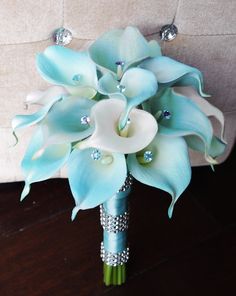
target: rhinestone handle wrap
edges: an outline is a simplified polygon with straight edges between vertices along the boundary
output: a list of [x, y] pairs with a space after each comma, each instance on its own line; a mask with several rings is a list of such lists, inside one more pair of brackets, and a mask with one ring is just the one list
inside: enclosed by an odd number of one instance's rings
[[132, 177], [128, 176], [124, 184], [120, 190], [110, 199], [102, 205], [100, 207], [100, 221], [103, 228], [103, 241], [101, 244], [101, 258], [103, 262], [110, 266], [122, 265], [128, 261], [129, 255], [129, 249], [127, 246], [127, 232], [129, 220], [128, 203], [128, 196], [131, 188], [132, 182]]

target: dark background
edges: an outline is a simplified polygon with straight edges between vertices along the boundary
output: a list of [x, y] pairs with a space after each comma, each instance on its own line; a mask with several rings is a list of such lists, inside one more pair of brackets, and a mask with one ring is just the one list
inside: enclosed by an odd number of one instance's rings
[[99, 221], [99, 208], [79, 212], [76, 221], [72, 223], [70, 217], [73, 206], [73, 200], [66, 180], [55, 179], [33, 185], [30, 195], [22, 204], [18, 201], [23, 186], [22, 182], [0, 185], [0, 295], [29, 296], [41, 295], [45, 296], [84, 295], [173, 295], [189, 296], [200, 295], [234, 295], [236, 291], [235, 285], [236, 279], [236, 196], [235, 192], [236, 184], [235, 171], [236, 153], [235, 149], [227, 161], [215, 168], [214, 174], [209, 167], [193, 168], [192, 183], [177, 202], [172, 220], [168, 219], [167, 214], [170, 198], [168, 194], [159, 190], [135, 183], [130, 198], [131, 218], [129, 232], [129, 239], [131, 251], [131, 258], [128, 267], [129, 271], [127, 283], [121, 287], [104, 287], [102, 280], [102, 265], [99, 256], [102, 233]]

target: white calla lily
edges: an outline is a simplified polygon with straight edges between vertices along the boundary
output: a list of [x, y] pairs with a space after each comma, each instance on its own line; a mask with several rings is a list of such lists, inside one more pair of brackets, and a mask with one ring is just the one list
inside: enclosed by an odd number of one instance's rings
[[69, 94], [67, 90], [62, 86], [54, 85], [43, 91], [39, 90], [32, 92], [29, 94], [27, 96], [25, 100], [26, 105], [35, 104], [42, 105], [46, 105], [50, 103], [55, 99], [55, 101], [58, 97], [62, 97], [65, 96]]
[[221, 111], [216, 107], [211, 104], [205, 99], [200, 96], [196, 90], [191, 87], [174, 87], [174, 90], [178, 93], [190, 99], [196, 103], [201, 110], [202, 111], [206, 114], [207, 117], [213, 116], [214, 117], [218, 120], [221, 125], [221, 141], [226, 144], [226, 142], [224, 139], [224, 116], [222, 111]]
[[145, 111], [134, 108], [130, 113], [128, 126], [127, 137], [123, 137], [119, 134], [118, 125], [120, 117], [125, 108], [125, 102], [117, 99], [107, 99], [99, 102], [91, 109], [91, 118], [95, 127], [94, 133], [90, 137], [79, 144], [80, 149], [93, 147], [99, 149], [111, 152], [118, 152], [126, 154], [134, 153], [144, 148], [152, 141], [156, 134], [158, 129], [156, 120], [152, 115]]

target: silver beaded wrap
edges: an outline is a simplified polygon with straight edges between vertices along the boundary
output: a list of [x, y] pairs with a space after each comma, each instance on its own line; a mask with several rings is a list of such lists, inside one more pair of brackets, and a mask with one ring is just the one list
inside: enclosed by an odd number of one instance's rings
[[[112, 215], [106, 212], [106, 211], [103, 206], [104, 205], [100, 205], [100, 221], [104, 231], [111, 233], [117, 234], [117, 233], [126, 231], [128, 229], [129, 219], [129, 212], [127, 211], [119, 215]], [[113, 253], [109, 251], [108, 251], [104, 248], [104, 244], [102, 241], [101, 246], [101, 258], [104, 263], [111, 266], [123, 265], [124, 264], [128, 261], [129, 257], [129, 247], [125, 248], [122, 252]], [[124, 192], [129, 190], [133, 182], [133, 179], [131, 175], [128, 175], [123, 185], [117, 193]]]
[[108, 215], [101, 204], [100, 207], [100, 221], [102, 226], [105, 231], [112, 233], [116, 233], [127, 230], [128, 228], [129, 217], [129, 213], [128, 212], [124, 212], [123, 214], [115, 216], [109, 214]]
[[118, 192], [124, 192], [130, 188], [133, 183], [133, 177], [129, 174], [126, 179], [123, 185]]
[[116, 253], [112, 253], [105, 250], [104, 248], [103, 241], [101, 244], [101, 257], [102, 261], [108, 265], [113, 266], [122, 265], [126, 263], [128, 261], [129, 257], [129, 247], [128, 247], [124, 250], [122, 252]]

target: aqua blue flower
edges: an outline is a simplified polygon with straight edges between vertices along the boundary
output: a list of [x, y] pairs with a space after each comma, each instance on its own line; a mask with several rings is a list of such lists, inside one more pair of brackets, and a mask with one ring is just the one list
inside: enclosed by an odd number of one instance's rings
[[158, 121], [159, 127], [159, 133], [171, 137], [184, 137], [191, 148], [204, 153], [207, 161], [212, 164], [217, 163], [215, 158], [224, 152], [225, 144], [223, 138], [223, 126], [222, 129], [222, 137], [220, 140], [214, 136], [212, 125], [208, 117], [209, 116], [216, 116], [223, 125], [224, 122], [223, 115], [219, 110], [197, 94], [198, 93], [189, 87], [188, 90], [189, 98], [180, 93], [181, 89], [183, 93], [183, 88], [179, 89], [179, 93], [175, 92], [178, 89], [168, 88], [159, 93], [156, 97], [153, 97], [150, 103], [151, 113], [155, 115]]
[[[74, 149], [69, 158], [68, 163], [68, 177], [70, 186], [75, 202], [75, 206], [72, 212], [71, 220], [74, 220], [77, 213], [80, 209], [87, 209], [95, 207], [106, 201], [110, 198], [121, 188], [125, 181], [127, 174], [127, 169], [125, 157], [122, 153], [111, 153], [103, 151], [99, 151], [89, 148], [91, 149]], [[98, 154], [96, 158], [94, 156], [96, 152]]]
[[160, 56], [161, 52], [160, 48], [158, 44], [155, 40], [148, 42], [142, 35], [137, 28], [130, 26], [123, 30], [119, 29], [112, 30], [104, 34], [99, 38], [90, 46], [89, 50], [89, 54], [91, 58], [101, 71], [104, 72], [110, 71], [115, 74], [118, 72], [121, 67], [124, 73], [129, 67], [136, 65], [145, 59], [149, 57], [153, 57]]
[[174, 86], [191, 86], [197, 90], [201, 96], [206, 97], [210, 96], [203, 92], [203, 77], [201, 72], [196, 68], [186, 65], [168, 57], [164, 56], [159, 56], [154, 58], [149, 58], [143, 61], [139, 66], [140, 67], [148, 70], [154, 73], [158, 82], [160, 89], [169, 87]]
[[67, 89], [70, 94], [76, 95], [88, 98], [92, 98], [96, 95], [97, 83], [97, 76], [96, 67], [89, 57], [87, 52], [77, 52], [71, 49], [60, 46], [51, 46], [46, 48], [44, 52], [37, 55], [36, 64], [38, 70], [41, 75], [44, 79], [50, 83], [63, 86]]
[[[172, 201], [168, 211], [169, 218], [171, 218], [175, 202], [187, 187], [191, 179], [191, 166], [189, 160], [188, 152], [186, 143], [182, 137], [170, 137], [162, 135], [158, 133], [152, 142], [143, 150], [137, 153], [128, 155], [127, 164], [128, 162], [128, 168], [134, 178], [144, 184], [158, 188], [167, 192], [171, 195]], [[149, 152], [149, 158], [145, 157], [145, 153]]]
[[62, 168], [67, 161], [71, 152], [71, 143], [54, 144], [47, 146], [38, 156], [37, 153], [43, 145], [44, 141], [43, 133], [40, 127], [38, 129], [33, 136], [27, 149], [21, 164], [22, 169], [25, 179], [25, 185], [21, 195], [21, 201], [29, 194], [31, 184], [37, 182], [45, 180], [50, 178], [54, 176], [58, 170]]
[[149, 71], [143, 69], [137, 68], [130, 68], [122, 76], [121, 80], [117, 81], [116, 77], [112, 73], [107, 73], [100, 78], [99, 83], [99, 87], [98, 89], [101, 94], [107, 95], [111, 98], [119, 98], [126, 102], [126, 106], [119, 123], [119, 129], [122, 130], [125, 126], [128, 120], [129, 115], [132, 109], [145, 101], [156, 94], [158, 87], [156, 79], [153, 73]]

